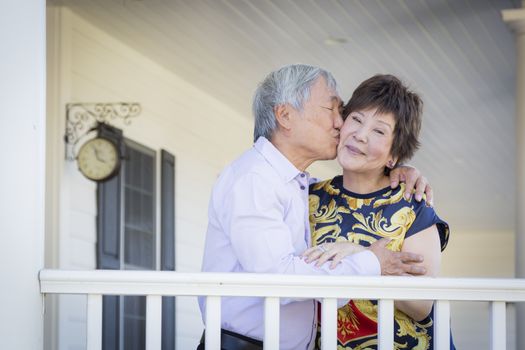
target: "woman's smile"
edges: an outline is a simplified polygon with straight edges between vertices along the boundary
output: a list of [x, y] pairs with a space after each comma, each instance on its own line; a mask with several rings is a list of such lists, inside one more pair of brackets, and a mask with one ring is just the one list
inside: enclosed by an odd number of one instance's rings
[[350, 145], [345, 145], [345, 147], [348, 151], [350, 154], [355, 155], [362, 156], [366, 155], [365, 153], [361, 151], [358, 147]]

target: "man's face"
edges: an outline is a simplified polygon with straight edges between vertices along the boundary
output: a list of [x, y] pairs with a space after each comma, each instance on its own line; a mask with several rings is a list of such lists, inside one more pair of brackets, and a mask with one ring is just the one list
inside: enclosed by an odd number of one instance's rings
[[339, 141], [339, 130], [342, 126], [343, 122], [340, 112], [341, 104], [341, 100], [336, 91], [329, 88], [324, 77], [320, 77], [312, 86], [310, 90], [310, 97], [305, 103], [302, 111], [294, 111], [298, 114], [293, 127], [294, 143], [299, 149], [299, 153], [307, 160], [311, 161], [333, 159], [336, 157], [337, 148]]

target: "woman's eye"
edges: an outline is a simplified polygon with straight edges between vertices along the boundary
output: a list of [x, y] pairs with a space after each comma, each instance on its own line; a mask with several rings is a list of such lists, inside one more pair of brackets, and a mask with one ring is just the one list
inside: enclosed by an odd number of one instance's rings
[[382, 131], [383, 130], [376, 129], [374, 131], [379, 134], [382, 135], [386, 134]]
[[361, 123], [361, 122], [360, 118], [356, 116], [352, 116], [352, 119], [357, 122], [360, 123]]

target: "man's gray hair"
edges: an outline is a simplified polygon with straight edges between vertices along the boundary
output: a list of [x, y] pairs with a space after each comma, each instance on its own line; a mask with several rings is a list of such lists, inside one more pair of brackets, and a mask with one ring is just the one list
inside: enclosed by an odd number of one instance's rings
[[310, 88], [317, 80], [321, 75], [325, 79], [329, 88], [336, 91], [337, 87], [336, 82], [332, 74], [325, 70], [318, 67], [301, 64], [294, 64], [285, 66], [269, 74], [258, 87], [255, 93], [253, 101], [252, 110], [255, 118], [254, 137], [255, 142], [261, 135], [270, 140], [277, 126], [274, 113], [275, 107], [284, 104], [289, 104], [299, 111], [302, 111], [304, 104], [308, 99], [310, 95]]

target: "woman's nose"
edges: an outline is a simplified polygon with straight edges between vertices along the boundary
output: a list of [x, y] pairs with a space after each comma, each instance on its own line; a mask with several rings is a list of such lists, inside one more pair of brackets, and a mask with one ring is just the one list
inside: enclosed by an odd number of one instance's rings
[[367, 140], [367, 132], [364, 127], [359, 127], [354, 133], [354, 138], [358, 141], [362, 142], [366, 142]]

